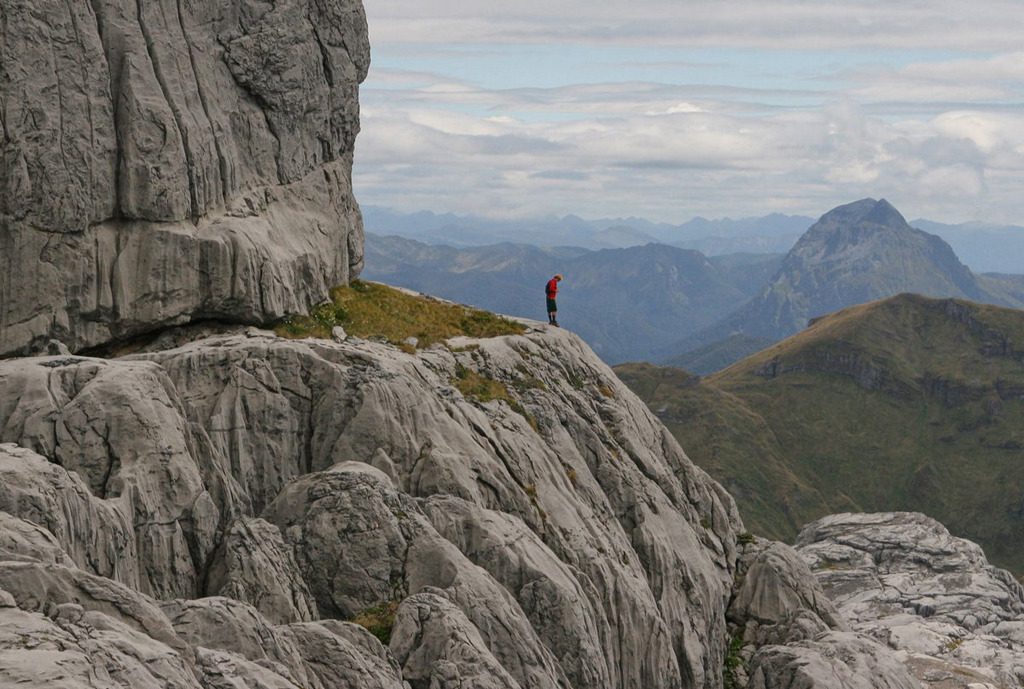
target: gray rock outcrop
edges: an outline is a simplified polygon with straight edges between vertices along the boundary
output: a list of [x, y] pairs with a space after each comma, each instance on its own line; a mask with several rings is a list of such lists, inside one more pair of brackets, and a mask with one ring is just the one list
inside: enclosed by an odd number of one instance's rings
[[8, 550], [9, 557], [15, 558], [18, 553], [29, 554], [35, 559], [57, 563], [75, 564], [95, 574], [116, 580], [134, 587], [139, 587], [138, 559], [133, 524], [124, 505], [94, 498], [79, 476], [33, 452], [13, 444], [0, 444], [0, 508], [7, 516], [3, 521], [9, 526], [12, 539], [35, 541], [34, 535], [25, 533], [23, 523], [32, 523], [52, 541], [45, 548], [51, 555], [43, 557], [40, 544], [28, 550], [24, 547]]
[[1024, 686], [1024, 592], [1012, 574], [989, 565], [980, 547], [971, 542], [951, 536], [941, 524], [921, 514], [910, 513], [836, 514], [806, 526], [798, 538], [797, 549], [814, 571], [827, 595], [854, 629], [891, 649], [923, 686], [939, 689]]
[[45, 0], [40, 3], [4, 3], [0, 10], [0, 100], [3, 104], [4, 137], [0, 150], [0, 356], [24, 352], [58, 339], [74, 351], [193, 320], [214, 319], [255, 324], [305, 309], [326, 297], [328, 287], [348, 281], [362, 269], [362, 220], [351, 190], [352, 153], [359, 125], [357, 90], [369, 67], [366, 19], [359, 0], [288, 0], [270, 4], [241, 0], [212, 4], [114, 0], [69, 4]]
[[[526, 335], [455, 341], [409, 354], [384, 343], [360, 340], [295, 342], [257, 331], [211, 337], [177, 347], [108, 361], [65, 355], [0, 362], [0, 425], [12, 453], [32, 453], [30, 496], [57, 477], [62, 496], [45, 504], [70, 505], [84, 514], [121, 516], [125, 530], [123, 559], [135, 560], [125, 582], [191, 613], [178, 632], [197, 672], [215, 684], [256, 682], [266, 670], [287, 683], [299, 677], [296, 663], [270, 662], [241, 646], [211, 641], [203, 630], [224, 627], [201, 596], [230, 595], [247, 603], [243, 627], [302, 625], [324, 646], [373, 668], [439, 668], [451, 657], [440, 639], [416, 639], [399, 662], [353, 641], [335, 641], [320, 628], [384, 603], [432, 593], [431, 634], [456, 630], [495, 682], [509, 677], [522, 687], [716, 687], [720, 679], [739, 520], [730, 497], [689, 461], [665, 429], [578, 338], [568, 332], [531, 330]], [[14, 513], [40, 531], [11, 531], [11, 541], [57, 563], [54, 544], [74, 550], [87, 534], [52, 525], [25, 509]], [[460, 365], [507, 388], [510, 401], [480, 402], [453, 386]], [[400, 613], [391, 638], [409, 640], [404, 626], [422, 624]], [[341, 659], [324, 677], [356, 663]], [[453, 682], [469, 669], [447, 669]], [[310, 686], [320, 676], [306, 668]]]
[[284, 541], [277, 527], [261, 519], [242, 519], [235, 522], [224, 536], [219, 549], [214, 555], [206, 581], [208, 594], [224, 596], [251, 604], [263, 615], [278, 624], [316, 620], [318, 616], [316, 604], [306, 582], [299, 571], [292, 548]]
[[781, 543], [757, 539], [743, 549], [738, 565], [737, 584], [728, 612], [729, 622], [744, 629], [744, 643], [757, 647], [775, 644], [785, 644], [812, 639], [831, 630], [849, 631], [847, 624], [837, 612], [811, 571], [793, 548]]
[[866, 637], [849, 632], [829, 632], [812, 640], [794, 642], [783, 646], [775, 645], [760, 650], [752, 660], [748, 689], [919, 689], [920, 685], [903, 664], [894, 658], [890, 649]]
[[466, 617], [463, 612], [442, 594], [426, 590], [403, 602], [396, 618], [397, 631], [393, 647], [398, 662], [402, 664], [403, 677], [414, 687], [429, 687], [433, 689], [455, 689], [468, 686], [480, 689], [520, 689], [525, 686], [510, 675], [488, 649], [477, 628]]
[[[0, 360], [0, 441], [19, 444], [60, 465], [46, 470], [53, 473], [74, 472], [78, 478], [35, 479], [38, 486], [19, 489], [17, 517], [35, 511], [38, 519], [64, 520], [53, 528], [66, 543], [102, 539], [107, 552], [90, 545], [88, 557], [72, 546], [68, 549], [82, 567], [95, 561], [94, 571], [105, 576], [114, 568], [139, 568], [116, 576], [143, 591], [159, 597], [197, 597], [200, 586], [200, 574], [214, 550], [219, 529], [227, 518], [245, 508], [247, 502], [221, 461], [212, 454], [203, 431], [188, 422], [176, 392], [163, 370], [147, 362], [118, 362], [70, 357]], [[75, 483], [74, 489], [61, 495], [76, 495], [73, 510], [46, 513], [31, 504], [46, 501], [50, 483]], [[130, 523], [137, 561], [117, 534], [126, 532]], [[101, 520], [111, 528], [94, 529]]]
[[[116, 581], [81, 571], [66, 553], [53, 555], [60, 546], [52, 535], [30, 523], [0, 511], [0, 686], [67, 687], [74, 689], [198, 689], [202, 687], [300, 689], [407, 689], [400, 678], [400, 669], [390, 652], [365, 630], [353, 624], [331, 621], [275, 625], [249, 605], [226, 598], [158, 602]], [[12, 541], [7, 534], [21, 534]]]

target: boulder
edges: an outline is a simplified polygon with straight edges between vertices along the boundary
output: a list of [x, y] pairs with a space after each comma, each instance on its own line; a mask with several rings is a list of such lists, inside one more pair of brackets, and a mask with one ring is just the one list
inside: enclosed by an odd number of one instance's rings
[[41, 613], [0, 605], [0, 685], [31, 689], [50, 689], [54, 687], [65, 689], [201, 689], [192, 664], [167, 645], [110, 616], [94, 611], [85, 612], [74, 618], [64, 615], [49, 617]]
[[286, 539], [294, 545], [297, 561], [316, 599], [321, 616], [347, 618], [430, 587], [442, 588], [478, 630], [493, 657], [524, 686], [555, 689], [564, 681], [561, 669], [509, 592], [485, 572], [472, 564], [453, 545], [438, 535], [410, 497], [398, 493], [383, 473], [367, 464], [347, 461], [321, 473], [307, 475], [289, 484], [262, 517], [278, 525]]
[[263, 615], [276, 624], [316, 620], [318, 616], [315, 602], [296, 564], [292, 549], [283, 539], [277, 527], [261, 519], [240, 519], [234, 523], [225, 535], [214, 557], [207, 575], [207, 591], [210, 596], [224, 596], [253, 605]]
[[118, 626], [133, 630], [158, 642], [184, 657], [191, 664], [193, 650], [177, 636], [169, 622], [152, 599], [112, 580], [86, 573], [76, 568], [64, 565], [22, 562], [0, 562], [0, 588], [10, 594], [19, 608], [27, 612], [36, 612], [52, 616], [64, 606], [72, 604], [83, 612], [99, 612], [104, 618], [113, 620]]
[[891, 650], [868, 638], [849, 632], [831, 632], [814, 640], [799, 641], [782, 646], [766, 646], [753, 656], [747, 689], [920, 689], [920, 685], [903, 664], [895, 659]]
[[[244, 603], [227, 598], [216, 597], [188, 601], [180, 600], [162, 602], [160, 606], [178, 636], [192, 647], [226, 652], [271, 670], [277, 675], [300, 687], [310, 686], [310, 681], [305, 664], [294, 638], [282, 628], [277, 628], [254, 608]], [[201, 664], [211, 665], [213, 658], [200, 659]]]
[[1024, 611], [1024, 589], [1010, 573], [990, 565], [978, 544], [951, 535], [939, 522], [919, 513], [836, 514], [805, 526], [795, 545], [816, 575], [827, 595], [856, 632], [872, 637], [895, 651], [924, 686], [937, 688], [979, 686], [1024, 687], [1024, 627], [1019, 620]]
[[203, 689], [234, 689], [254, 687], [262, 689], [321, 689], [316, 685], [298, 685], [273, 669], [234, 653], [217, 649], [199, 648], [197, 652], [197, 670], [200, 675]]
[[728, 620], [744, 630], [744, 642], [756, 646], [790, 643], [810, 639], [830, 630], [849, 631], [847, 624], [837, 612], [808, 566], [791, 546], [758, 538], [744, 548], [737, 566], [737, 586], [728, 611]]
[[[0, 440], [16, 443], [63, 467], [47, 466], [44, 462], [9, 460], [23, 477], [11, 486], [22, 486], [12, 496], [38, 515], [24, 517], [50, 529], [66, 546], [75, 561], [104, 575], [114, 576], [158, 597], [196, 597], [202, 572], [215, 547], [222, 521], [246, 506], [245, 499], [212, 452], [201, 431], [188, 422], [176, 392], [162, 369], [148, 362], [109, 362], [101, 359], [58, 358], [18, 359], [0, 362]], [[52, 510], [60, 502], [69, 505], [69, 510]], [[134, 541], [134, 547], [125, 542], [127, 533]]]
[[73, 560], [67, 555], [58, 541], [49, 531], [37, 525], [14, 516], [4, 511], [0, 511], [0, 561], [25, 562], [37, 562], [45, 564], [55, 564], [74, 566]]
[[323, 620], [318, 622], [289, 624], [287, 631], [292, 634], [306, 663], [310, 676], [318, 679], [325, 689], [408, 689], [402, 678], [401, 669], [390, 651], [365, 629], [354, 624], [333, 620]]
[[0, 163], [0, 355], [25, 352], [56, 338], [74, 351], [201, 318], [259, 324], [326, 299], [328, 287], [348, 281], [361, 270], [363, 251], [362, 220], [351, 189], [352, 153], [358, 127], [358, 87], [369, 67], [366, 19], [359, 0], [289, 0], [266, 5], [240, 0], [217, 4], [109, 0], [73, 5], [48, 0], [5, 5], [0, 31], [5, 68], [0, 76], [0, 97], [6, 104]]
[[[30, 548], [20, 547], [15, 554], [39, 556], [40, 561], [58, 564], [75, 564], [95, 574], [113, 579], [138, 588], [140, 575], [133, 526], [125, 505], [108, 502], [94, 497], [76, 473], [72, 473], [31, 451], [13, 444], [1, 444], [0, 449], [0, 509], [45, 531], [45, 539], [50, 542]], [[32, 541], [40, 542], [22, 526], [11, 524], [11, 529]]]
[[396, 617], [392, 648], [396, 658], [402, 667], [403, 678], [415, 688], [452, 689], [471, 686], [475, 689], [521, 689], [526, 687], [515, 680], [490, 653], [478, 631], [459, 609], [439, 591], [426, 590], [402, 602]]
[[[420, 501], [420, 506], [438, 532], [457, 547], [468, 559], [485, 570], [514, 596], [547, 648], [558, 658], [572, 686], [611, 686], [610, 673], [615, 670], [607, 665], [603, 644], [613, 633], [603, 608], [588, 596], [585, 579], [579, 570], [557, 558], [541, 539], [517, 519], [498, 511], [488, 510], [451, 496], [434, 496]], [[632, 639], [622, 639], [622, 643], [632, 643]]]

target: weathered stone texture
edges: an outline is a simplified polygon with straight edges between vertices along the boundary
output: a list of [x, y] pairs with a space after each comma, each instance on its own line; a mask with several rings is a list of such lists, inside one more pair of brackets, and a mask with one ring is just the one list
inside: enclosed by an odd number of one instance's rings
[[848, 619], [853, 629], [891, 648], [925, 688], [944, 689], [967, 687], [1024, 687], [1024, 589], [1010, 573], [989, 565], [979, 545], [951, 535], [940, 523], [924, 515], [915, 513], [836, 514], [807, 525], [798, 537], [796, 547], [813, 570], [838, 611]]
[[[447, 495], [470, 504], [470, 521], [485, 520], [487, 509], [502, 513], [532, 533], [545, 569], [525, 583], [500, 566], [500, 558], [520, 562], [522, 542], [508, 542], [492, 563], [440, 521], [438, 525], [472, 563], [487, 570], [515, 599], [506, 614], [538, 626], [541, 647], [558, 650], [563, 670], [598, 687], [608, 679], [619, 686], [706, 686], [715, 682], [725, 648], [724, 621], [738, 521], [730, 497], [691, 464], [665, 429], [575, 336], [560, 331], [453, 343], [479, 346], [461, 353], [438, 347], [407, 356], [388, 345], [358, 340], [291, 342], [257, 336], [213, 338], [177, 349], [136, 356], [158, 362], [242, 482], [256, 507], [285, 490], [261, 516], [279, 526], [286, 540], [296, 545], [296, 557], [323, 615], [348, 614], [387, 600], [406, 582], [412, 595], [420, 586], [451, 587], [426, 570], [419, 580], [403, 563], [419, 561], [406, 553], [417, 544], [433, 542], [434, 525], [406, 534], [397, 512], [420, 524], [422, 509], [408, 499]], [[459, 363], [516, 389], [516, 382], [529, 375], [545, 384], [518, 393], [525, 415], [497, 402], [483, 405], [464, 399], [450, 384]], [[546, 609], [534, 596], [569, 597], [582, 590], [588, 601], [576, 611]], [[353, 458], [367, 466], [361, 473], [324, 471]], [[587, 630], [577, 639], [555, 629], [557, 619]], [[458, 554], [436, 548], [419, 550], [438, 564]], [[478, 593], [457, 601], [476, 624], [469, 603]]]
[[[12, 485], [6, 489], [5, 509], [48, 528], [63, 542], [78, 564], [103, 575], [115, 577], [158, 597], [194, 597], [199, 593], [201, 573], [216, 545], [216, 538], [224, 520], [245, 507], [246, 500], [209, 449], [209, 440], [186, 420], [176, 393], [160, 367], [142, 362], [127, 364], [93, 359], [44, 357], [0, 362], [0, 441], [21, 444], [64, 468], [38, 460], [34, 469], [12, 457]], [[63, 503], [72, 507], [47, 513], [46, 508]]]
[[137, 2], [126, 0], [73, 3], [5, 2], [0, 9], [0, 102], [4, 134], [0, 148], [0, 355], [22, 352], [55, 337], [76, 350], [199, 318], [255, 323], [303, 309], [325, 297], [328, 288], [356, 276], [362, 265], [362, 221], [351, 191], [351, 161], [358, 124], [358, 86], [368, 70], [369, 50], [364, 12], [358, 0], [288, 0], [271, 4], [240, 0], [224, 3]]
[[235, 522], [224, 536], [219, 549], [214, 555], [207, 578], [207, 594], [225, 596], [254, 605], [265, 617], [279, 624], [317, 620], [318, 616], [315, 602], [297, 566], [292, 548], [286, 544], [277, 528], [264, 520], [243, 518]]
[[[124, 560], [131, 562], [140, 589], [163, 599], [231, 594], [277, 624], [312, 625], [426, 591], [440, 592], [501, 671], [522, 687], [715, 687], [726, 643], [724, 630], [740, 523], [731, 499], [689, 460], [643, 404], [571, 333], [531, 330], [527, 335], [453, 343], [477, 348], [430, 348], [411, 355], [378, 341], [290, 341], [255, 331], [209, 338], [170, 349], [110, 361], [63, 355], [0, 363], [0, 427], [4, 439], [37, 453], [15, 486], [49, 510], [68, 504], [83, 515], [125, 515]], [[211, 644], [188, 632], [202, 674], [224, 665], [226, 678], [257, 677], [256, 657], [237, 646]], [[452, 384], [458, 364], [503, 382], [523, 407], [465, 398]], [[60, 520], [35, 519], [62, 546], [79, 553], [90, 541]], [[12, 542], [57, 563], [53, 542], [25, 529], [10, 531]], [[193, 629], [218, 628], [210, 609], [183, 602]], [[346, 646], [327, 637], [316, 643], [347, 653]], [[441, 640], [416, 641], [436, 650]], [[524, 376], [543, 384], [519, 385]]]

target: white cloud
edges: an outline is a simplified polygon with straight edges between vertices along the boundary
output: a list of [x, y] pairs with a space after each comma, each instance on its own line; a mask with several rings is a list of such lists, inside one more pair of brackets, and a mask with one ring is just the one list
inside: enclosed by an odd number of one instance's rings
[[[1016, 2], [888, 1], [823, 3], [791, 1], [713, 3], [672, 0], [594, 3], [525, 1], [497, 6], [454, 0], [367, 0], [376, 63], [361, 94], [363, 130], [357, 141], [355, 182], [359, 201], [412, 211], [424, 209], [491, 215], [574, 213], [590, 217], [638, 215], [677, 223], [698, 214], [708, 217], [759, 215], [771, 211], [814, 215], [856, 198], [885, 196], [908, 216], [953, 221], [976, 219], [1024, 223], [1024, 111], [1019, 100], [1024, 82], [1024, 53], [1018, 48], [1024, 17]], [[543, 43], [552, 57], [541, 74], [516, 63], [518, 43]], [[608, 55], [592, 45], [666, 45], [656, 54], [638, 46], [635, 59], [608, 66]], [[504, 52], [479, 47], [506, 42]], [[734, 57], [726, 47], [743, 48]]]
[[654, 44], [757, 47], [766, 49], [913, 48], [982, 50], [1017, 50], [1024, 30], [1024, 15], [1017, 0], [983, 0], [967, 3], [960, 0], [859, 0], [840, 0], [828, 3], [793, 0], [734, 0], [728, 3], [699, 0], [608, 0], [598, 3], [581, 0], [563, 0], [559, 2], [524, 0], [514, 3], [482, 3], [472, 0], [366, 0], [372, 38], [383, 43], [529, 43], [534, 42]]

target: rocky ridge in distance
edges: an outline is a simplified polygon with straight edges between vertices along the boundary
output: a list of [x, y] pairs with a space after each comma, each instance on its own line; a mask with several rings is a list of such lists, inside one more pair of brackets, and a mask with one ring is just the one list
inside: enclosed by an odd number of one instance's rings
[[[754, 298], [715, 324], [665, 350], [662, 360], [672, 365], [708, 363], [709, 368], [692, 368], [693, 372], [707, 375], [764, 348], [764, 340], [777, 342], [803, 330], [814, 319], [848, 307], [904, 293], [912, 293], [937, 298], [957, 298], [1015, 308], [1024, 305], [1024, 290], [1015, 276], [974, 275], [941, 238], [910, 226], [899, 212], [885, 199], [878, 200], [867, 198], [835, 208], [825, 214], [804, 233], [784, 259], [778, 271]], [[678, 353], [701, 351], [703, 362]], [[719, 343], [726, 349], [718, 357], [711, 355]], [[736, 335], [745, 336], [750, 344], [745, 350]]]

